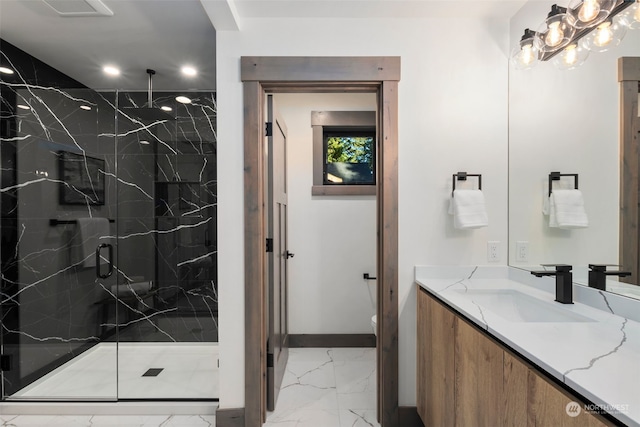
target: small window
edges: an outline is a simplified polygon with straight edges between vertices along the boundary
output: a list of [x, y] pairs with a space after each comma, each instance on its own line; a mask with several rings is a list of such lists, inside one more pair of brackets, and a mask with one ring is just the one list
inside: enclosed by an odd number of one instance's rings
[[375, 130], [333, 130], [329, 128], [324, 131], [324, 142], [323, 185], [375, 185]]
[[331, 196], [340, 195], [376, 195], [376, 111], [313, 111], [311, 117], [313, 132], [313, 180], [312, 195], [327, 195]]

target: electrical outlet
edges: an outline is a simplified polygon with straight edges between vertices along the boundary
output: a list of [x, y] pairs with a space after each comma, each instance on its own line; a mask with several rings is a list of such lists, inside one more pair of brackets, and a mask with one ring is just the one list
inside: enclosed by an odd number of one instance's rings
[[499, 248], [500, 242], [498, 241], [488, 241], [487, 248], [487, 256], [488, 262], [499, 262], [500, 260], [500, 252]]
[[528, 260], [528, 253], [529, 249], [528, 248], [529, 242], [527, 241], [517, 241], [516, 244], [516, 261], [519, 262], [527, 262]]

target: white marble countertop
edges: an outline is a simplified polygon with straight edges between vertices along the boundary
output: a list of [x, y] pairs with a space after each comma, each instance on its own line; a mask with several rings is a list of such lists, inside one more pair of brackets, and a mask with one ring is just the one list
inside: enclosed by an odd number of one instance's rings
[[[555, 277], [536, 278], [528, 272], [508, 267], [461, 267], [417, 266], [415, 272], [416, 283], [458, 311], [470, 320], [593, 403], [599, 405], [615, 418], [628, 425], [640, 426], [640, 323], [624, 313], [639, 312], [640, 302], [580, 286], [574, 285], [574, 305], [555, 303]], [[497, 299], [487, 298], [487, 293], [493, 294], [496, 289], [524, 297], [550, 313], [558, 310], [580, 321], [547, 321], [550, 317], [533, 321], [522, 321], [509, 316], [504, 299], [496, 308]]]

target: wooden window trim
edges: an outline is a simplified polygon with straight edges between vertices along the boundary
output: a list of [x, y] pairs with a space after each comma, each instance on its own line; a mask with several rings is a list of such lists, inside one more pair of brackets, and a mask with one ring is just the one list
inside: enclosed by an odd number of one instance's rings
[[[376, 184], [368, 185], [326, 185], [323, 183], [324, 157], [324, 133], [325, 127], [339, 127], [343, 128], [350, 127], [376, 128], [376, 111], [312, 111], [311, 116], [311, 124], [313, 131], [313, 185], [311, 190], [313, 196], [336, 196], [340, 195], [347, 196], [376, 195]], [[378, 145], [376, 142], [376, 153], [378, 150]]]

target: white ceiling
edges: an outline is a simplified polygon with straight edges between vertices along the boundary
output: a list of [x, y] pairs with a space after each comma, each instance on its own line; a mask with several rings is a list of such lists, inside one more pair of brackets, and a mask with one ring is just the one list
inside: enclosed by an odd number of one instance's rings
[[[506, 0], [494, 1], [478, 0], [446, 1], [426, 0], [159, 0], [102, 0], [115, 13], [110, 17], [62, 17], [40, 0], [0, 0], [0, 37], [90, 87], [100, 89], [146, 90], [147, 81], [146, 68], [155, 69], [154, 90], [215, 89], [215, 30], [242, 30], [243, 22], [259, 17], [310, 18], [326, 17], [339, 18], [406, 18], [428, 16], [494, 17], [509, 18], [528, 0]], [[101, 70], [106, 63], [118, 65], [123, 74], [116, 79], [106, 77]], [[182, 77], [179, 72], [180, 65], [194, 65], [199, 71], [198, 77], [189, 79]]]

